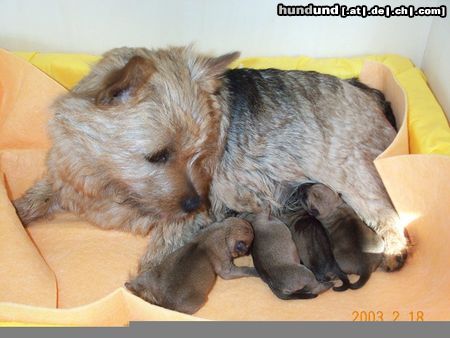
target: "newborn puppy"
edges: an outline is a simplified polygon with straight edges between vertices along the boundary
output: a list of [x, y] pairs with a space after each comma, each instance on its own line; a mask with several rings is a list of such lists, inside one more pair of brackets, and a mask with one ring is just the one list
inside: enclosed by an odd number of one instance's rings
[[255, 216], [249, 216], [253, 226], [255, 235], [252, 248], [252, 256], [254, 265], [261, 278], [266, 282], [276, 296], [282, 299], [302, 299], [315, 298], [318, 294], [323, 292], [333, 286], [332, 282], [319, 283], [312, 272], [307, 268], [300, 264], [300, 259], [288, 228], [283, 222], [266, 214], [259, 214]]
[[292, 238], [297, 248], [297, 251], [303, 264], [312, 271], [319, 282], [327, 282], [337, 277], [342, 281], [342, 285], [332, 289], [336, 291], [344, 291], [348, 289], [350, 285], [348, 277], [340, 268], [336, 261], [331, 248], [331, 243], [325, 230], [320, 222], [315, 218], [307, 214], [299, 217], [290, 227]]
[[349, 287], [352, 289], [357, 289], [363, 286], [368, 280], [371, 274], [379, 265], [383, 257], [384, 245], [382, 239], [371, 229], [365, 225], [352, 208], [343, 201], [338, 194], [323, 184], [305, 184], [300, 187], [300, 198], [306, 210], [313, 216], [319, 220], [328, 232], [331, 242], [335, 258], [341, 269], [348, 274], [356, 274], [360, 275], [360, 279]]
[[206, 301], [207, 297], [215, 282], [217, 274], [224, 279], [231, 279], [248, 276], [257, 276], [256, 270], [251, 267], [238, 267], [234, 265], [233, 259], [247, 254], [252, 243], [254, 235], [252, 227], [247, 221], [232, 217], [220, 223], [216, 223], [207, 228], [198, 235], [192, 241], [165, 257], [160, 264], [147, 270], [142, 271], [137, 278], [125, 285], [131, 292], [149, 302], [170, 309], [190, 314], [196, 313]]

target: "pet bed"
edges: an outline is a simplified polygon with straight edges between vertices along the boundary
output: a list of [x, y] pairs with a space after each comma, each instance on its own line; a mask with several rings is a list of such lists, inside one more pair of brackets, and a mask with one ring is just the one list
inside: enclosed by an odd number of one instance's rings
[[[427, 85], [423, 74], [406, 58], [390, 55], [343, 59], [279, 58], [257, 58], [240, 60], [233, 66], [244, 67], [314, 70], [346, 78], [358, 76], [364, 82], [383, 91], [392, 103], [399, 128], [398, 135], [391, 145], [376, 161], [376, 165], [393, 202], [412, 238], [414, 245], [407, 263], [401, 271], [392, 273], [376, 272], [363, 289], [342, 293], [328, 292], [312, 300], [284, 301], [277, 299], [259, 278], [247, 278], [228, 281], [218, 280], [205, 306], [192, 317], [149, 304], [127, 292], [121, 285], [135, 270], [139, 258], [145, 250], [148, 239], [122, 232], [102, 230], [70, 214], [60, 214], [49, 220], [35, 222], [24, 230], [10, 201], [20, 196], [44, 171], [46, 152], [50, 145], [46, 132], [46, 124], [50, 114], [48, 108], [54, 98], [63, 93], [89, 71], [89, 65], [98, 60], [97, 56], [26, 53], [11, 54], [0, 49], [0, 203], [0, 325], [39, 325], [122, 326], [137, 320], [373, 320], [450, 320], [449, 228], [450, 184], [450, 132], [446, 118]], [[251, 259], [246, 257], [239, 262], [246, 265]]]

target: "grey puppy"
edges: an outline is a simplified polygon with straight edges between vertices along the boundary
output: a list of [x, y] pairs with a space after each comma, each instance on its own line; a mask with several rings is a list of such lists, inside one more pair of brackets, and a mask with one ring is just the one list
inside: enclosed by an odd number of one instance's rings
[[297, 218], [297, 220], [289, 227], [291, 231], [293, 240], [295, 244], [302, 263], [313, 272], [316, 278], [320, 282], [326, 282], [338, 278], [342, 281], [342, 285], [333, 287], [333, 291], [344, 291], [348, 289], [350, 285], [348, 277], [341, 269], [335, 259], [332, 249], [331, 244], [326, 231], [318, 220], [312, 216], [308, 215], [304, 215]]
[[251, 220], [254, 230], [255, 235], [251, 252], [255, 268], [260, 276], [268, 285], [275, 295], [281, 299], [305, 299], [314, 298], [321, 293], [333, 286], [332, 282], [321, 283], [317, 281], [313, 273], [303, 265], [300, 264], [300, 260], [289, 230], [285, 224], [279, 220], [266, 214], [261, 213], [255, 216], [247, 216], [247, 219]]
[[151, 303], [170, 309], [190, 314], [197, 312], [206, 301], [207, 297], [215, 282], [217, 274], [224, 279], [231, 279], [249, 276], [259, 276], [253, 267], [238, 267], [233, 264], [233, 259], [248, 254], [253, 238], [253, 229], [247, 221], [236, 218], [229, 218], [222, 223], [217, 223], [202, 231], [194, 240], [165, 257], [160, 265], [141, 272], [135, 279], [124, 284], [131, 292]]
[[334, 255], [341, 269], [348, 274], [356, 274], [361, 276], [358, 281], [350, 285], [350, 289], [357, 289], [362, 287], [369, 279], [372, 273], [381, 263], [383, 256], [384, 245], [382, 240], [373, 230], [366, 226], [353, 210], [342, 200], [338, 194], [323, 184], [305, 184], [300, 187], [300, 193], [301, 199], [307, 211], [319, 220], [327, 230], [330, 237]]

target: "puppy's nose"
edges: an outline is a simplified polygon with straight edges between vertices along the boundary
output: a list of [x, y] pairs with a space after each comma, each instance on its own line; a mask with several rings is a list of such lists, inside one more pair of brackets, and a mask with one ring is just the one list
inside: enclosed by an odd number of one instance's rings
[[183, 200], [181, 204], [182, 208], [185, 212], [192, 212], [196, 210], [200, 207], [201, 201], [200, 197], [197, 195], [193, 195], [195, 196], [191, 196]]

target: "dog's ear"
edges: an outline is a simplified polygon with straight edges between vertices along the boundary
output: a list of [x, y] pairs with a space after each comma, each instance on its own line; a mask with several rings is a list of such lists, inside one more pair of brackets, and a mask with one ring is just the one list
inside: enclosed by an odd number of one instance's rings
[[217, 57], [213, 58], [199, 57], [192, 65], [191, 71], [193, 80], [198, 82], [202, 88], [206, 91], [210, 93], [215, 93], [220, 86], [221, 82], [221, 77], [226, 70], [230, 63], [231, 63], [240, 57], [240, 52], [233, 52]]
[[156, 69], [152, 61], [141, 56], [133, 56], [124, 67], [114, 71], [105, 79], [102, 89], [97, 94], [95, 98], [95, 103], [99, 106], [106, 106], [115, 105], [126, 102], [136, 96], [140, 90], [149, 79]]
[[208, 59], [207, 64], [209, 76], [216, 77], [221, 76], [226, 70], [229, 65], [234, 61], [239, 58], [240, 54], [240, 52], [233, 52], [214, 58], [212, 58]]

